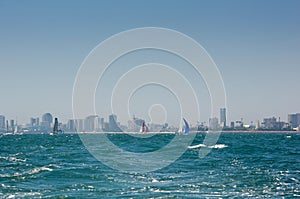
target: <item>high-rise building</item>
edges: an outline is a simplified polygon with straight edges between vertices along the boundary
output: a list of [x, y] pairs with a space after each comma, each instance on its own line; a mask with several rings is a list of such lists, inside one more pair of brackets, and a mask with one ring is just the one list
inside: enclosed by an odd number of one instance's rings
[[220, 111], [220, 125], [222, 128], [226, 127], [226, 108], [221, 108]]
[[0, 115], [0, 130], [3, 129], [7, 128], [5, 126], [5, 116], [4, 115]]
[[277, 125], [277, 119], [274, 117], [270, 117], [272, 118], [264, 118], [263, 121], [263, 125], [265, 129], [276, 129]]
[[117, 132], [121, 131], [121, 130], [118, 125], [117, 120], [117, 116], [113, 114], [111, 115], [109, 115], [109, 131], [113, 132]]
[[259, 120], [256, 120], [255, 127], [256, 130], [260, 128], [260, 124]]
[[219, 127], [218, 118], [214, 117], [215, 118], [209, 118], [209, 129], [211, 130], [215, 130], [219, 129]]
[[99, 128], [98, 123], [99, 118], [98, 115], [91, 115], [85, 118], [84, 127], [85, 131], [86, 131], [90, 132], [95, 131]]
[[51, 126], [51, 125], [53, 122], [53, 118], [51, 114], [49, 113], [45, 113], [42, 117], [42, 124], [45, 126]]
[[100, 131], [103, 131], [105, 129], [104, 126], [104, 118], [100, 118], [99, 121], [99, 125]]
[[291, 127], [294, 128], [298, 127], [300, 124], [300, 113], [295, 113], [297, 114], [288, 114], [288, 122]]
[[230, 128], [233, 129], [235, 128], [235, 123], [232, 121], [230, 124]]
[[30, 123], [32, 127], [36, 127], [39, 126], [39, 118], [30, 118]]
[[100, 118], [97, 116], [94, 120], [94, 131], [99, 132], [100, 130]]
[[76, 130], [76, 124], [75, 120], [71, 119], [69, 121], [68, 119], [67, 128], [70, 132], [75, 132]]
[[12, 132], [15, 128], [15, 123], [13, 119], [11, 119], [10, 122], [10, 130], [12, 130]]
[[82, 119], [76, 119], [75, 122], [76, 127], [75, 131], [80, 132], [84, 131], [84, 121], [86, 120]]

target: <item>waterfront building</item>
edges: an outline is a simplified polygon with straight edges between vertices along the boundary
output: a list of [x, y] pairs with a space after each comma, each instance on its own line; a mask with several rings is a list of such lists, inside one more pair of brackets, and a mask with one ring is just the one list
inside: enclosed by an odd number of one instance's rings
[[256, 130], [260, 128], [260, 124], [259, 120], [256, 120], [255, 127]]
[[15, 127], [15, 123], [13, 119], [11, 119], [10, 122], [10, 130], [13, 131], [14, 131]]
[[109, 115], [109, 131], [112, 132], [117, 132], [121, 131], [121, 130], [117, 122], [117, 116], [113, 114], [111, 115]]
[[42, 123], [40, 123], [44, 125], [42, 126], [46, 126], [50, 127], [51, 126], [53, 122], [53, 118], [52, 114], [48, 113], [45, 113], [42, 117]]
[[66, 127], [68, 131], [73, 132], [77, 131], [76, 130], [76, 123], [74, 119], [70, 119], [69, 121], [68, 119], [67, 126], [68, 127]]
[[[35, 127], [39, 126], [39, 118], [30, 118], [30, 123], [31, 127]], [[47, 122], [49, 122], [48, 120]]]
[[104, 131], [105, 127], [104, 122], [104, 118], [100, 118], [99, 121], [99, 125], [100, 131]]
[[291, 128], [295, 128], [299, 127], [300, 123], [300, 113], [296, 113], [294, 114], [288, 114], [288, 122], [291, 127]]
[[262, 123], [264, 128], [267, 129], [272, 130], [270, 129], [275, 129], [276, 125], [276, 121], [277, 122], [275, 117], [270, 117], [272, 118], [265, 118], [263, 119], [263, 123]]
[[166, 131], [166, 128], [164, 124], [160, 124], [150, 123], [148, 126], [148, 127], [151, 132], [155, 132]]
[[218, 118], [214, 117], [215, 118], [209, 118], [209, 129], [211, 130], [215, 130], [219, 129], [219, 125]]
[[75, 122], [75, 127], [76, 129], [74, 130], [80, 132], [84, 131], [84, 121], [86, 120], [82, 119], [76, 119]]
[[233, 129], [235, 128], [235, 122], [232, 121], [230, 124], [230, 128]]
[[226, 127], [226, 108], [221, 108], [220, 111], [220, 125], [222, 128]]
[[109, 131], [109, 123], [108, 122], [104, 122], [104, 126], [103, 131]]
[[141, 127], [143, 124], [144, 122], [145, 124], [145, 120], [137, 118], [138, 117], [133, 117], [133, 119], [128, 121], [128, 131], [137, 132], [139, 132]]
[[281, 130], [285, 128], [285, 122], [280, 121], [280, 117], [278, 122], [277, 119], [274, 117], [270, 117], [272, 118], [264, 118], [262, 124], [263, 129], [268, 130]]
[[6, 128], [5, 125], [5, 116], [4, 115], [0, 115], [0, 130], [2, 130]]
[[99, 119], [98, 115], [91, 115], [85, 118], [84, 126], [84, 130], [89, 132], [96, 131], [97, 131], [98, 127], [99, 129], [98, 117]]

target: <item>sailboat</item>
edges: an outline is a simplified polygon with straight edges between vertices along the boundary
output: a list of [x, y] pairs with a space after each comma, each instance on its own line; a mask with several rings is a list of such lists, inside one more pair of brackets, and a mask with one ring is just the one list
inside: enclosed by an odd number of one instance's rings
[[184, 117], [183, 120], [185, 124], [185, 128], [184, 133], [187, 134], [190, 132], [189, 124], [188, 123], [185, 119]]
[[188, 123], [185, 118], [183, 118], [184, 124], [184, 130], [182, 129], [181, 131], [181, 129], [177, 132], [178, 134], [182, 133], [187, 134], [190, 132], [190, 128]]
[[24, 133], [20, 132], [19, 132], [17, 119], [16, 117], [16, 124], [14, 125], [14, 129], [13, 134], [17, 134], [21, 135]]
[[17, 134], [18, 132], [18, 127], [16, 123], [14, 130], [14, 134]]
[[51, 135], [59, 133], [62, 133], [62, 130], [60, 129], [58, 129], [58, 118], [55, 118], [55, 120], [53, 130], [54, 131], [50, 132], [50, 136]]
[[141, 128], [140, 129], [140, 133], [145, 133], [149, 132], [149, 128], [146, 126], [145, 122], [143, 122]]

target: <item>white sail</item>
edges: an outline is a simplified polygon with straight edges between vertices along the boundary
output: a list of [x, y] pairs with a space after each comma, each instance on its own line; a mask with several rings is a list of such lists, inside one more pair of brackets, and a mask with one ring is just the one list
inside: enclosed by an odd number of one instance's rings
[[15, 125], [14, 133], [17, 133], [18, 131], [18, 127], [19, 126]]

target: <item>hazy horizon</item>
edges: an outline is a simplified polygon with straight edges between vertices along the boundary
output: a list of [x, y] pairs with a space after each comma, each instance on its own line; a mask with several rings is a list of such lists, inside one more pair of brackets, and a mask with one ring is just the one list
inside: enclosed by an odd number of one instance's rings
[[[300, 18], [299, 1], [168, 1], [68, 1], [0, 1], [0, 69], [0, 84], [1, 96], [0, 115], [5, 115], [7, 119], [18, 119], [18, 123], [28, 123], [31, 117], [41, 117], [44, 113], [49, 112], [64, 122], [72, 118], [72, 97], [73, 85], [80, 66], [89, 52], [101, 42], [114, 34], [130, 29], [144, 27], [159, 27], [172, 29], [183, 33], [191, 37], [203, 46], [216, 64], [222, 76], [225, 86], [227, 98], [227, 123], [243, 118], [246, 123], [268, 117], [276, 116], [287, 122], [287, 114], [300, 112], [298, 81], [300, 72], [300, 29], [299, 22]], [[131, 55], [121, 60], [113, 73], [122, 72], [118, 67], [139, 64], [144, 60], [155, 55], [155, 61], [166, 60], [176, 68], [184, 67], [180, 61], [170, 61], [172, 56], [154, 52], [135, 53], [137, 60]], [[207, 121], [209, 116], [208, 95], [203, 82], [199, 82], [199, 98], [204, 97], [200, 104], [203, 121]], [[135, 112], [139, 118], [149, 114], [146, 110], [142, 113], [136, 113], [145, 106], [149, 106], [149, 102], [140, 98], [142, 93], [135, 95], [141, 102]], [[99, 115], [107, 120], [110, 110], [100, 108]], [[95, 96], [101, 105], [101, 92]], [[191, 71], [186, 71], [187, 76], [192, 76]], [[148, 93], [156, 94], [149, 87]], [[157, 108], [157, 115], [162, 112]], [[191, 82], [196, 78], [192, 77]], [[180, 72], [185, 73], [184, 69]]]

